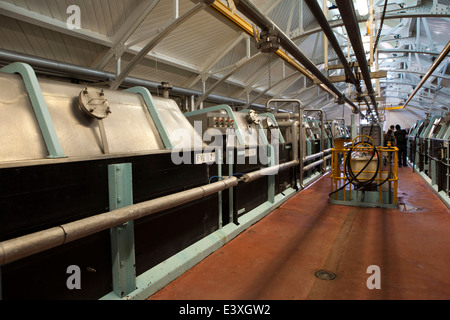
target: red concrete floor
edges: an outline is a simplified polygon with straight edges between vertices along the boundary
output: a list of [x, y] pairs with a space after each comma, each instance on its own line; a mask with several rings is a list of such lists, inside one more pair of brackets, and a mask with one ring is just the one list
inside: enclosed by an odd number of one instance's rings
[[[450, 300], [450, 216], [448, 208], [440, 201], [420, 177], [409, 168], [399, 168], [399, 202], [406, 204], [399, 209], [366, 208], [334, 205], [329, 203], [330, 181], [329, 175], [301, 192], [263, 219], [180, 277], [152, 296], [148, 300], [371, 300]], [[326, 270], [336, 273], [335, 280], [318, 280], [314, 274], [319, 270]], [[380, 289], [369, 289], [366, 282], [375, 283], [372, 279], [380, 274]], [[368, 270], [369, 266], [379, 266], [379, 273]]]

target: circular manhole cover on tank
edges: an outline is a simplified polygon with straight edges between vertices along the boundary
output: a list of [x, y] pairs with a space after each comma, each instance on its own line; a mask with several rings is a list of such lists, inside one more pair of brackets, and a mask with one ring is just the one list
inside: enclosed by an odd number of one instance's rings
[[324, 270], [320, 270], [315, 273], [316, 278], [320, 279], [321, 280], [334, 280], [336, 278], [336, 274], [335, 274], [332, 272]]

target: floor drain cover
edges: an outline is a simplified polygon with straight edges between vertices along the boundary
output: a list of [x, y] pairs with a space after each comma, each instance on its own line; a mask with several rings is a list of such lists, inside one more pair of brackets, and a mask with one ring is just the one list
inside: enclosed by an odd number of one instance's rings
[[322, 270], [315, 272], [316, 279], [317, 278], [321, 280], [334, 280], [336, 277], [337, 276], [333, 273], [328, 271]]

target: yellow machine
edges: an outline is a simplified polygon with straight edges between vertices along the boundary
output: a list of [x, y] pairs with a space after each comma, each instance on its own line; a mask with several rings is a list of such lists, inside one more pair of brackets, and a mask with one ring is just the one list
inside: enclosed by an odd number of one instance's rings
[[335, 146], [332, 150], [331, 187], [330, 199], [331, 203], [343, 205], [394, 208], [398, 207], [397, 200], [398, 176], [398, 148], [392, 147], [389, 142], [387, 147], [379, 147], [375, 146], [374, 141], [370, 136], [362, 135], [352, 140], [348, 139], [339, 139], [335, 141]]

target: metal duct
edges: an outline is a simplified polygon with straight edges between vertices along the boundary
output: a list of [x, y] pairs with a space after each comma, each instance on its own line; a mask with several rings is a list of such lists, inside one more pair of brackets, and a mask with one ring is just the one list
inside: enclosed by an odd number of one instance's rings
[[360, 67], [368, 92], [370, 98], [375, 110], [377, 118], [379, 118], [377, 100], [376, 102], [375, 93], [371, 81], [370, 72], [361, 36], [358, 22], [355, 11], [354, 5], [352, 0], [335, 0], [340, 12], [354, 51]]
[[281, 46], [297, 60], [307, 68], [310, 72], [343, 101], [349, 104], [353, 108], [354, 112], [359, 112], [359, 108], [336, 88], [329, 80], [314, 64], [283, 31], [277, 26], [265, 15], [249, 0], [234, 0], [237, 9], [263, 30], [272, 30], [279, 37]]

